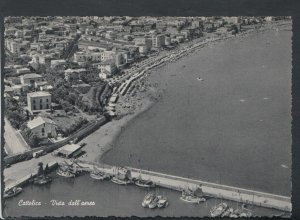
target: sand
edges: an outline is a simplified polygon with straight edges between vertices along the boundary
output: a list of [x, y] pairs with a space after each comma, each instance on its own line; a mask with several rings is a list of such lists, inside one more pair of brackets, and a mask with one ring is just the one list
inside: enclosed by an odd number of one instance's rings
[[[159, 99], [160, 95], [163, 91], [159, 91], [156, 83], [149, 82], [149, 78], [146, 76], [140, 79], [133, 83], [135, 85], [141, 85], [141, 82], [144, 82], [144, 91], [139, 91], [139, 89], [135, 89], [136, 91], [136, 96], [127, 95], [123, 97], [120, 97], [117, 103], [116, 110], [118, 117], [110, 122], [104, 125], [99, 129], [78, 143], [86, 143], [85, 147], [82, 149], [87, 152], [81, 158], [85, 160], [97, 162], [102, 160], [103, 155], [114, 147], [114, 142], [121, 132], [131, 120], [140, 114], [148, 109]], [[228, 38], [224, 38], [224, 39], [204, 45], [204, 47], [210, 47], [219, 42], [228, 40]], [[197, 53], [203, 46], [197, 48], [190, 51], [189, 54], [193, 53]], [[248, 35], [245, 32], [240, 35], [236, 35], [241, 39]], [[265, 29], [272, 28], [274, 27], [271, 25], [266, 25]], [[152, 68], [151, 72], [155, 71], [161, 67], [157, 67], [153, 69]], [[194, 41], [199, 43], [199, 38]], [[264, 31], [263, 27], [258, 31]], [[252, 30], [247, 32], [250, 33], [254, 31]], [[191, 44], [189, 41], [186, 45]]]

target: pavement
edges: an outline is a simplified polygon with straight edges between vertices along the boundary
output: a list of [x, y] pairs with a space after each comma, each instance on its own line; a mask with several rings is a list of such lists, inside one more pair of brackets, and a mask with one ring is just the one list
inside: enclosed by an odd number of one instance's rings
[[5, 118], [4, 133], [4, 137], [6, 144], [5, 146], [8, 153], [14, 154], [21, 153], [25, 151], [30, 149], [30, 148], [23, 138], [19, 131], [15, 130], [10, 123], [7, 118]]

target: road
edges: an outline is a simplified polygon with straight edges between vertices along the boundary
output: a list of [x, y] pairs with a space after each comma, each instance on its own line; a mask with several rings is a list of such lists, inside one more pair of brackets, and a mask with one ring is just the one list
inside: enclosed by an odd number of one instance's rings
[[30, 149], [30, 148], [23, 138], [19, 132], [20, 131], [15, 130], [10, 123], [7, 118], [5, 118], [4, 133], [4, 137], [6, 144], [7, 149], [6, 149], [8, 153], [12, 154], [21, 153], [25, 151]]

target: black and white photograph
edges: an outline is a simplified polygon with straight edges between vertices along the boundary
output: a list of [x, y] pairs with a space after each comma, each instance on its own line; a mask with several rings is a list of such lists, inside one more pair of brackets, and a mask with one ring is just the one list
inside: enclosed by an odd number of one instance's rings
[[6, 16], [4, 20], [3, 49], [4, 60], [2, 77], [4, 82], [3, 94], [3, 179], [3, 217], [66, 217], [83, 217], [87, 216], [106, 217], [157, 217], [227, 217], [231, 218], [252, 217], [278, 217], [289, 218], [292, 214], [292, 99], [292, 28], [293, 18], [289, 16], [202, 16], [196, 16]]

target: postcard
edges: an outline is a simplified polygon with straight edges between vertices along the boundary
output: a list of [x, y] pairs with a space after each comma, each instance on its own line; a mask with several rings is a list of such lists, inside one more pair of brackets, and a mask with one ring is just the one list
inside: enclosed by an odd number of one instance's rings
[[3, 103], [4, 132], [3, 183], [3, 217], [62, 217], [66, 216], [129, 217], [183, 217], [290, 217], [292, 212], [291, 194], [292, 190], [292, 115], [292, 16], [192, 16], [181, 16], [5, 16], [4, 21], [4, 72], [2, 76], [4, 83]]

